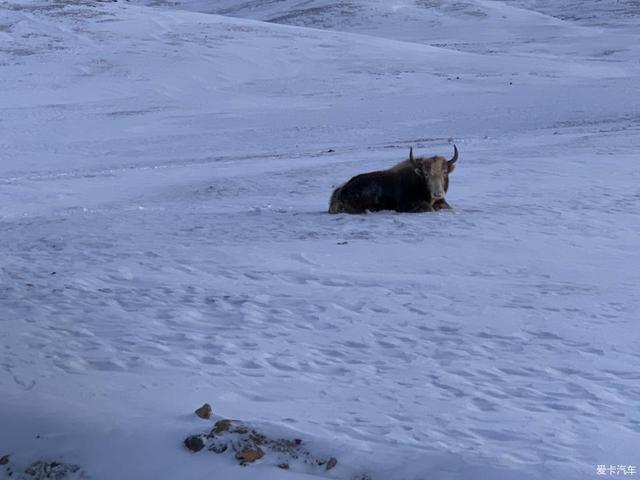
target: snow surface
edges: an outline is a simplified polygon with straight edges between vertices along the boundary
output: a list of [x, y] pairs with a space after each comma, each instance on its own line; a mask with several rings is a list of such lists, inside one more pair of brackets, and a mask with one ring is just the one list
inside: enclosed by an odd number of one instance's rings
[[[596, 479], [596, 464], [640, 465], [640, 294], [640, 93], [639, 2], [546, 0], [490, 1], [199, 1], [111, 3], [11, 0], [0, 2], [0, 456], [8, 453], [17, 471], [42, 458], [78, 464], [94, 479], [351, 479], [366, 472], [374, 479]], [[451, 155], [453, 140], [462, 151], [447, 198], [455, 210], [432, 214], [329, 215], [325, 213], [332, 188], [357, 173], [389, 166], [405, 158], [411, 144], [419, 154]], [[264, 431], [300, 437], [337, 457], [335, 470], [276, 469], [264, 462], [240, 468], [230, 456], [187, 452], [181, 440], [210, 426], [191, 412], [207, 400], [217, 415], [256, 423]]]

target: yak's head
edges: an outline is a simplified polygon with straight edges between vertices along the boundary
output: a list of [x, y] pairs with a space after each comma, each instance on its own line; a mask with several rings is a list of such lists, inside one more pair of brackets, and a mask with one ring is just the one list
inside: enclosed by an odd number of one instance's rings
[[448, 189], [449, 181], [449, 174], [454, 170], [458, 155], [457, 147], [454, 144], [454, 154], [452, 158], [448, 160], [441, 156], [425, 157], [413, 157], [412, 147], [410, 150], [409, 161], [413, 166], [414, 172], [425, 179], [431, 198], [432, 202], [443, 199]]

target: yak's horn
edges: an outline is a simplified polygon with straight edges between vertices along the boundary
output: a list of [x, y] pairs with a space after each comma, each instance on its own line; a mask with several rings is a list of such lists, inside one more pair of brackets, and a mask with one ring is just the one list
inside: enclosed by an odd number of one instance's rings
[[454, 154], [449, 163], [455, 163], [458, 159], [458, 150], [455, 144], [454, 145]]

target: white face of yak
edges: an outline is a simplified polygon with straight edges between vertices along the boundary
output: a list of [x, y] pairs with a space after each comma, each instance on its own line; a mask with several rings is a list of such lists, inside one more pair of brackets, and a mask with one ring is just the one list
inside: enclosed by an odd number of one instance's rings
[[439, 156], [413, 158], [412, 150], [410, 153], [410, 159], [415, 165], [414, 172], [425, 179], [430, 193], [432, 201], [443, 200], [448, 189], [448, 176], [454, 170], [458, 155], [457, 147], [453, 146], [455, 150], [453, 159], [449, 160]]

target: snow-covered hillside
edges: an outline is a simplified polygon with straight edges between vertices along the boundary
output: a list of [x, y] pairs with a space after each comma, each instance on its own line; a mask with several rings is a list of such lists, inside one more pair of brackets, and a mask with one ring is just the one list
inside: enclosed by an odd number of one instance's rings
[[[515, 1], [274, 1], [81, 2], [10, 0], [0, 4], [0, 457], [10, 454], [0, 478], [43, 478], [26, 471], [38, 459], [81, 466], [67, 478], [122, 479], [365, 479], [597, 479], [596, 465], [640, 465], [640, 331], [638, 325], [640, 270], [640, 94], [640, 19], [637, 2]], [[429, 214], [328, 215], [326, 209], [332, 188], [357, 173], [387, 167], [405, 158], [411, 145], [419, 153], [451, 156], [453, 141], [462, 152], [447, 197], [454, 211]], [[186, 436], [208, 432], [213, 424], [191, 414], [203, 402], [211, 402], [216, 418], [241, 419], [270, 436], [302, 439], [304, 447], [338, 461], [332, 470], [292, 460], [289, 470], [279, 469], [269, 455], [241, 468], [230, 453], [190, 452], [181, 445]]]

